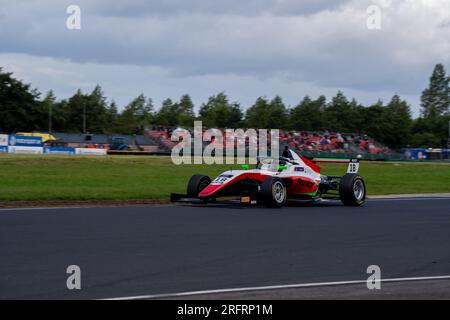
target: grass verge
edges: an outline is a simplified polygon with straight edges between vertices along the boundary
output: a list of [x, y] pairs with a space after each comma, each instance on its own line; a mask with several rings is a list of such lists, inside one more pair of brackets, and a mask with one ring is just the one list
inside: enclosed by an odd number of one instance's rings
[[[177, 166], [172, 164], [170, 157], [116, 156], [97, 157], [45, 155], [47, 156], [1, 154], [0, 159], [0, 201], [63, 201], [94, 200], [135, 200], [139, 199], [158, 200], [167, 200], [171, 192], [183, 193], [189, 178], [192, 174], [201, 173], [214, 177], [223, 171], [240, 166], [218, 165], [187, 165]], [[365, 178], [369, 195], [450, 192], [450, 164], [443, 164], [363, 162], [359, 173]], [[344, 174], [347, 166], [340, 164], [322, 164], [323, 174]]]

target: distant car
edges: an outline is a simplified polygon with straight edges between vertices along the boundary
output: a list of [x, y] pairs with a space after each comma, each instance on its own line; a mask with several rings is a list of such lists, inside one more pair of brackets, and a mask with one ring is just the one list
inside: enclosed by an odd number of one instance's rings
[[352, 159], [348, 161], [347, 173], [342, 176], [321, 175], [321, 169], [316, 163], [289, 150], [292, 157], [268, 158], [258, 159], [256, 168], [250, 170], [248, 165], [244, 165], [242, 170], [231, 170], [224, 172], [213, 180], [202, 174], [196, 174], [191, 177], [187, 186], [187, 195], [171, 193], [171, 202], [203, 203], [215, 203], [220, 198], [234, 198], [243, 204], [264, 205], [270, 207], [281, 207], [289, 200], [296, 200], [314, 202], [324, 199], [340, 199], [345, 206], [360, 206], [365, 202], [366, 194], [366, 187], [363, 178], [358, 174], [359, 166], [359, 159]]
[[113, 136], [110, 140], [109, 146], [110, 150], [118, 150], [120, 151], [129, 150], [130, 148], [125, 137], [121, 137], [115, 136], [114, 138]]

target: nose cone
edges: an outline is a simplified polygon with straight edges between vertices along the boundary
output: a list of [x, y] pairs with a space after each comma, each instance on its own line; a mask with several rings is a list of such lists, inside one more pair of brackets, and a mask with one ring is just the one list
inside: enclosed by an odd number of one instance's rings
[[213, 185], [211, 184], [209, 185], [199, 193], [199, 197], [203, 198], [204, 197], [209, 197], [211, 196], [218, 190], [223, 186], [221, 185]]

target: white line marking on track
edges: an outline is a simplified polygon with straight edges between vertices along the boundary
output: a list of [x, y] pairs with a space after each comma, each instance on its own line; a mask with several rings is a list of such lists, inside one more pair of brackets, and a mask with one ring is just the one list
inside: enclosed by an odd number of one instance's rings
[[[231, 293], [253, 291], [264, 291], [282, 289], [287, 289], [306, 288], [326, 286], [333, 286], [357, 284], [366, 284], [368, 280], [355, 280], [351, 281], [324, 282], [314, 283], [295, 284], [285, 285], [277, 285], [271, 286], [251, 287], [235, 288], [210, 290], [196, 291], [162, 294], [158, 294], [134, 296], [103, 299], [101, 300], [130, 300], [153, 299], [170, 298], [201, 295], [212, 294]], [[436, 280], [450, 280], [450, 274], [445, 276], [414, 277], [404, 278], [390, 278], [382, 279], [379, 281], [383, 283], [392, 282], [408, 282], [413, 281]]]

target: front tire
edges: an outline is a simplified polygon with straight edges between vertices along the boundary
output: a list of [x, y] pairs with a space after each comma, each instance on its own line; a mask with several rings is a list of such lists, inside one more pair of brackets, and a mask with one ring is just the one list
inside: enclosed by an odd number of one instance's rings
[[356, 174], [345, 174], [341, 179], [339, 185], [339, 190], [340, 198], [343, 204], [347, 206], [358, 206], [362, 205], [365, 201], [366, 195], [366, 189], [364, 181], [362, 177]]
[[200, 174], [194, 174], [190, 179], [188, 183], [187, 190], [187, 196], [190, 197], [198, 197], [199, 193], [211, 183], [211, 179], [206, 175]]
[[286, 187], [284, 183], [280, 178], [276, 177], [270, 177], [265, 179], [262, 183], [261, 188], [261, 194], [265, 203], [269, 207], [276, 208], [280, 208], [285, 204], [287, 197], [287, 192]]

